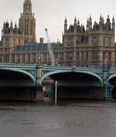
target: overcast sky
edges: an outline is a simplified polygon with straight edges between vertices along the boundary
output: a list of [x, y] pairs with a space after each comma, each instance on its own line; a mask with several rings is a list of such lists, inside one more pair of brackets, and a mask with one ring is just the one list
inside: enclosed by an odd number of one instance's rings
[[[116, 0], [30, 0], [32, 1], [33, 11], [35, 15], [36, 21], [36, 38], [39, 43], [39, 37], [45, 37], [45, 28], [47, 28], [49, 33], [49, 38], [50, 36], [51, 41], [57, 41], [57, 39], [61, 39], [59, 40], [62, 41], [62, 33], [64, 29], [64, 21], [65, 17], [66, 17], [68, 21], [68, 25], [73, 24], [75, 16], [76, 16], [76, 18], [80, 20], [80, 23], [83, 23], [81, 24], [86, 25], [87, 18], [91, 15], [93, 23], [95, 21], [99, 22], [99, 18], [101, 13], [106, 21], [107, 16], [108, 14], [112, 20], [113, 15], [115, 18], [116, 16]], [[4, 21], [7, 21], [7, 19], [10, 23], [11, 19], [13, 23], [18, 23], [18, 20], [20, 16], [20, 14], [23, 10], [23, 6], [24, 0], [0, 0], [0, 30], [2, 30], [3, 25]]]

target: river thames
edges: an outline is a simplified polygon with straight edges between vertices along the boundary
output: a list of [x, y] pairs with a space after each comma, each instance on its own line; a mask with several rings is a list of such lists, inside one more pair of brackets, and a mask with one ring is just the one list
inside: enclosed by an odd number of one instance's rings
[[43, 103], [37, 102], [0, 102], [0, 137], [115, 137], [116, 135], [116, 102], [96, 101], [64, 101], [66, 102], [60, 101], [57, 106], [53, 105], [53, 103], [49, 102], [41, 102]]

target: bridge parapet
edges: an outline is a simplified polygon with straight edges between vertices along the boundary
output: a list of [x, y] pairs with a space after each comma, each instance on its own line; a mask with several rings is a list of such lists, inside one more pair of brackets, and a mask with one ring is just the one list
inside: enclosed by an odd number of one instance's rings
[[50, 66], [46, 65], [43, 65], [42, 68], [42, 73], [41, 82], [46, 78], [50, 76], [51, 75], [63, 73], [67, 73], [74, 72], [80, 74], [78, 73], [83, 74], [90, 76], [96, 77], [101, 82], [102, 86], [103, 86], [105, 82], [104, 83], [104, 79], [105, 79], [103, 74], [104, 72], [104, 68], [102, 67], [84, 67], [70, 66], [54, 66], [48, 65]]
[[109, 70], [109, 74], [111, 74], [109, 75], [116, 74], [116, 68], [112, 67], [114, 68], [110, 68]]
[[83, 67], [69, 66], [52, 66], [48, 65], [50, 66], [44, 65], [42, 66], [42, 70], [46, 72], [47, 71], [51, 71], [64, 70], [68, 70], [72, 71], [70, 70], [75, 71], [90, 71], [96, 73], [102, 73], [103, 72], [103, 68], [101, 67]]
[[102, 67], [84, 67], [70, 66], [52, 66], [48, 65], [50, 66], [46, 65], [43, 65], [42, 68], [42, 76], [46, 74], [44, 73], [57, 72], [62, 72], [60, 71], [64, 72], [62, 71], [67, 72], [65, 71], [74, 72], [87, 72], [90, 73], [88, 72], [93, 73], [99, 75], [100, 77], [104, 79], [103, 76], [104, 68]]

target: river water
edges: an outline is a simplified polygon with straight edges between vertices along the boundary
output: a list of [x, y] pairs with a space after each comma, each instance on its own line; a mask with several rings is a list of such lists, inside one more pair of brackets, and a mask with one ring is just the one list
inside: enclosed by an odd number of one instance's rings
[[60, 101], [57, 106], [54, 106], [53, 103], [49, 102], [41, 102], [43, 103], [37, 102], [0, 102], [0, 137], [115, 137], [116, 135], [116, 102], [96, 101]]

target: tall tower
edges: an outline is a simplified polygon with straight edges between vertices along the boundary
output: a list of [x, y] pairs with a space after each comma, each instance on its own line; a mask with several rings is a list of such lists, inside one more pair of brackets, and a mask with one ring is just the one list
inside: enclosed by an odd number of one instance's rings
[[19, 27], [20, 31], [24, 38], [24, 42], [35, 42], [36, 40], [36, 33], [35, 35], [36, 31], [35, 33], [36, 27], [36, 21], [34, 17], [34, 14], [32, 12], [32, 5], [31, 0], [25, 0], [23, 6], [23, 13], [21, 13], [21, 16], [19, 20]]

